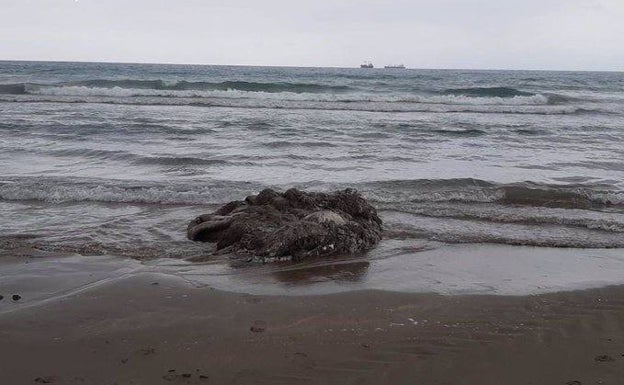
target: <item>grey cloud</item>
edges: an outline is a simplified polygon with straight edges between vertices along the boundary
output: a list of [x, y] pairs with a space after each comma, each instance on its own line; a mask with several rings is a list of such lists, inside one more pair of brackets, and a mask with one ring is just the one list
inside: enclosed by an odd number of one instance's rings
[[0, 59], [159, 62], [222, 64], [335, 66], [353, 66], [368, 58], [380, 64], [402, 62], [411, 67], [444, 68], [499, 68], [621, 70], [624, 62], [624, 3], [620, 0], [411, 0], [320, 0], [305, 2], [274, 0], [259, 1], [243, 0], [216, 1], [182, 0], [0, 0], [3, 21], [0, 25]]

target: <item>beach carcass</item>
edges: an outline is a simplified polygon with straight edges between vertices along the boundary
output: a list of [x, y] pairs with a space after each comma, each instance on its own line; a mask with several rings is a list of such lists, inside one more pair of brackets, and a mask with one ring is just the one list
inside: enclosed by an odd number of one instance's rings
[[245, 256], [264, 262], [276, 260], [289, 259], [298, 260], [312, 256], [346, 255], [368, 251], [381, 240], [382, 222], [375, 209], [357, 191], [350, 189], [329, 193], [315, 192], [306, 192], [293, 188], [283, 193], [279, 193], [271, 189], [265, 189], [257, 195], [249, 196], [243, 201], [233, 201], [223, 206], [211, 214], [201, 215], [189, 223], [187, 231], [188, 240], [216, 243], [216, 252]]

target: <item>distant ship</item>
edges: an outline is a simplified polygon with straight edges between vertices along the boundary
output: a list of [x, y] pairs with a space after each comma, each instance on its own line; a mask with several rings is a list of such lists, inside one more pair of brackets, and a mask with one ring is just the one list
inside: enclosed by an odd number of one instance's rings
[[389, 69], [404, 69], [406, 68], [403, 64], [400, 64], [396, 65], [388, 65], [384, 66], [384, 68]]
[[359, 66], [362, 68], [374, 68], [374, 65], [370, 62], [366, 62], [362, 64]]

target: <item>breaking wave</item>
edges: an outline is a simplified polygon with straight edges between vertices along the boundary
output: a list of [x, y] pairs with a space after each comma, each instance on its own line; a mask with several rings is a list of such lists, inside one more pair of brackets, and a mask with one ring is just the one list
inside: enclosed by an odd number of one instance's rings
[[[349, 185], [357, 188], [378, 207], [385, 224], [387, 238], [401, 238], [408, 237], [453, 243], [479, 242], [558, 247], [624, 247], [624, 191], [609, 190], [604, 186], [553, 186], [527, 182], [523, 184], [506, 185], [470, 178], [442, 180], [405, 180], [372, 182]], [[76, 206], [75, 210], [83, 210], [82, 203], [112, 204], [122, 203], [126, 211], [128, 205], [153, 206], [148, 209], [157, 212], [173, 207], [196, 213], [200, 208], [188, 206], [214, 206], [258, 192], [267, 187], [283, 190], [291, 186], [269, 186], [257, 183], [211, 180], [169, 183], [165, 182], [143, 182], [100, 179], [36, 178], [22, 177], [0, 181], [0, 201], [25, 203], [31, 201]], [[348, 187], [342, 185], [310, 182], [301, 188], [324, 191]]]
[[526, 225], [559, 225], [571, 227], [577, 227], [615, 233], [624, 233], [624, 213], [613, 213], [591, 210], [533, 207], [522, 207], [506, 206], [498, 204], [464, 204], [453, 202], [426, 202], [412, 203], [384, 204], [377, 205], [379, 210], [386, 211], [393, 211], [412, 214], [425, 217], [438, 218], [449, 218], [470, 221], [485, 221], [499, 223], [510, 223]]
[[[133, 90], [110, 89], [105, 92], [125, 94], [128, 96], [99, 95], [103, 89], [75, 88], [76, 95], [68, 95], [66, 90], [52, 89], [50, 94], [0, 95], [0, 101], [24, 103], [57, 103], [80, 104], [84, 103], [120, 105], [216, 107], [254, 109], [315, 110], [338, 111], [393, 112], [462, 113], [552, 115], [601, 114], [610, 113], [598, 108], [583, 108], [573, 105], [550, 105], [546, 97], [539, 95], [533, 97], [501, 98], [475, 98], [451, 96], [383, 96], [345, 95], [340, 97], [326, 94], [286, 94], [252, 93], [240, 91], [211, 91], [209, 95], [188, 94], [186, 97], [161, 95], [157, 94], [165, 91], [146, 90], [149, 95], [139, 95]], [[194, 93], [198, 91], [182, 91]]]
[[378, 88], [354, 84], [303, 82], [260, 82], [231, 80], [219, 82], [175, 80], [160, 80], [125, 79], [119, 80], [94, 79], [71, 82], [0, 84], [0, 101], [24, 103], [89, 103], [123, 105], [148, 105], [275, 109], [386, 112], [473, 113], [552, 115], [620, 114], [620, 110], [611, 111], [609, 104], [599, 104], [595, 94], [580, 94], [574, 97], [552, 93], [534, 93], [510, 87], [488, 87], [452, 88], [441, 90], [419, 86]]
[[[41, 201], [55, 203], [88, 202], [186, 205], [198, 205], [223, 203], [261, 190], [263, 186], [248, 182], [229, 182], [177, 184], [157, 183], [146, 183], [127, 181], [114, 181], [91, 179], [82, 179], [78, 181], [71, 181], [60, 178], [43, 178], [31, 179], [26, 178], [0, 181], [0, 200], [19, 201]], [[167, 163], [171, 161], [161, 158], [154, 161]]]
[[[28, 96], [48, 96], [44, 99], [20, 99], [15, 101], [87, 102], [102, 103], [134, 104], [202, 104], [200, 100], [184, 103], [178, 99], [261, 99], [275, 101], [295, 101], [357, 103], [395, 103], [461, 105], [499, 105], [503, 106], [530, 105], [552, 105], [565, 104], [566, 98], [559, 95], [551, 95], [535, 94], [505, 87], [452, 89], [448, 89], [438, 93], [432, 91], [383, 93], [367, 92], [343, 85], [308, 83], [227, 81], [221, 82], [201, 82], [127, 79], [123, 80], [112, 80], [99, 79], [63, 83], [45, 84], [25, 83], [0, 85], [0, 95]], [[179, 101], [130, 100], [141, 97], [177, 99]], [[102, 97], [115, 98], [111, 100], [98, 100], [94, 97]], [[60, 97], [81, 97], [86, 99], [64, 99]], [[211, 100], [203, 104], [212, 104]]]
[[[485, 98], [476, 98], [464, 95], [445, 94], [441, 95], [398, 94], [377, 94], [348, 92], [322, 92], [322, 85], [316, 92], [317, 85], [302, 85], [287, 87], [274, 84], [269, 87], [260, 87], [257, 83], [235, 82], [256, 85], [252, 87], [241, 87], [231, 88], [225, 87], [203, 88], [179, 87], [140, 87], [145, 85], [143, 81], [137, 87], [122, 87], [117, 85], [109, 87], [96, 87], [84, 85], [42, 86], [24, 86], [20, 88], [16, 85], [7, 86], [8, 91], [14, 90], [19, 92], [3, 92], [0, 87], [0, 94], [81, 97], [100, 97], [123, 98], [150, 97], [183, 99], [184, 98], [263, 99], [285, 101], [338, 102], [350, 103], [357, 102], [384, 103], [448, 104], [453, 105], [546, 105], [550, 103], [549, 98], [543, 95], [519, 95], [511, 97], [492, 96]], [[85, 102], [97, 102], [97, 100], [85, 100]], [[228, 84], [233, 82], [226, 82], [218, 84]], [[127, 101], [129, 105], [136, 102]]]
[[[532, 182], [509, 184], [501, 184], [470, 178], [432, 180], [428, 179], [367, 182], [347, 186], [316, 184], [302, 187], [317, 189], [355, 187], [374, 202], [382, 203], [431, 202], [492, 203], [510, 206], [522, 206], [576, 209], [599, 209], [615, 207], [624, 207], [624, 192], [605, 185], [551, 185]], [[76, 202], [85, 201], [108, 202], [176, 204], [204, 204], [223, 203], [260, 190], [269, 186], [251, 182], [221, 181], [174, 183], [150, 183], [85, 179], [71, 180], [60, 178], [18, 178], [0, 181], [0, 200], [36, 200], [52, 202]], [[179, 158], [156, 157], [143, 159], [140, 161], [168, 165], [209, 162], [213, 164], [214, 160], [194, 158]]]
[[147, 97], [173, 98], [246, 99], [265, 99], [277, 101], [286, 101], [336, 102], [349, 103], [361, 102], [376, 103], [406, 103], [429, 104], [470, 105], [546, 105], [550, 103], [548, 98], [542, 95], [520, 96], [509, 98], [494, 97], [479, 99], [458, 95], [381, 95], [350, 93], [340, 94], [285, 91], [278, 93], [263, 91], [252, 91], [235, 89], [225, 90], [181, 90], [122, 88], [118, 87], [110, 88], [93, 88], [82, 86], [66, 86], [62, 87], [47, 87], [29, 91], [25, 94], [52, 96], [72, 96], [95, 97], [100, 96], [122, 98]]
[[532, 182], [528, 182], [512, 184], [498, 184], [471, 178], [442, 180], [408, 180], [364, 183], [361, 188], [374, 200], [387, 203], [412, 202], [453, 202], [476, 203], [497, 203], [507, 205], [587, 209], [620, 206], [624, 206], [624, 191], [612, 189], [608, 186], [596, 185], [550, 185]]

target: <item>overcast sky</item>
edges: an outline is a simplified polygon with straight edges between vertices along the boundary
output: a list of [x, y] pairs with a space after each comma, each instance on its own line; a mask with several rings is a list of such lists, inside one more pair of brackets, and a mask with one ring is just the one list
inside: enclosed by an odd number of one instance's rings
[[356, 66], [365, 60], [371, 60], [378, 66], [395, 63], [417, 68], [557, 69], [580, 70], [624, 70], [624, 0], [316, 0], [310, 1], [276, 0], [0, 0], [0, 60], [51, 60], [312, 66]]

